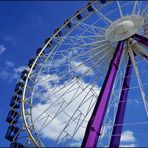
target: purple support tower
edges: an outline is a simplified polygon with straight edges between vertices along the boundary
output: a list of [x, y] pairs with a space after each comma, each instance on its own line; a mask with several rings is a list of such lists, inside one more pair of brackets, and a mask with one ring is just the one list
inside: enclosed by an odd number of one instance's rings
[[148, 46], [148, 38], [141, 36], [137, 34], [136, 34], [133, 36], [131, 37], [133, 38], [139, 42], [146, 46]]
[[124, 43], [124, 41], [119, 41], [113, 57], [110, 64], [108, 71], [106, 76], [101, 90], [96, 104], [94, 110], [90, 119], [87, 126], [84, 138], [81, 146], [82, 148], [89, 147], [93, 148], [97, 146], [97, 142], [100, 135], [101, 129], [103, 122], [103, 121], [105, 114], [109, 101], [111, 94], [114, 82], [117, 72], [119, 64], [121, 60], [121, 56], [123, 51]]
[[130, 81], [132, 69], [132, 66], [130, 56], [127, 64], [126, 71], [124, 78], [122, 89], [119, 101], [117, 112], [114, 125], [111, 139], [110, 146], [108, 147], [113, 148], [119, 148], [120, 141], [122, 129], [122, 125], [124, 120], [124, 116], [125, 112], [126, 104], [128, 93]]

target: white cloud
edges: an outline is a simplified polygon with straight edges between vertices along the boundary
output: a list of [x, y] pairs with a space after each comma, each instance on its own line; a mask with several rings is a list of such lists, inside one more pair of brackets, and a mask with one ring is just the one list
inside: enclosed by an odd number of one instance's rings
[[[11, 82], [11, 81], [19, 78], [21, 73], [24, 69], [26, 67], [23, 66], [19, 66], [21, 67], [11, 69], [7, 69], [0, 71], [0, 75], [2, 79], [7, 80], [9, 81], [7, 82]], [[6, 61], [6, 65], [11, 68], [14, 67], [14, 63], [10, 62], [11, 61]]]
[[[54, 87], [47, 81], [42, 84], [40, 80], [40, 84], [43, 88], [49, 88], [37, 97], [41, 99], [35, 106], [34, 105], [32, 110], [33, 120], [37, 120], [39, 122], [35, 122], [35, 127], [38, 132], [39, 133], [44, 137], [54, 140], [56, 140], [56, 139], [61, 132], [72, 116], [73, 114], [72, 122], [65, 128], [65, 132], [70, 133], [68, 134], [73, 135], [75, 131], [76, 127], [76, 125], [81, 123], [83, 119], [84, 120], [74, 137], [74, 141], [73, 141], [72, 145], [79, 145], [82, 138], [83, 138], [87, 124], [92, 112], [91, 108], [87, 116], [87, 109], [90, 107], [89, 105], [93, 106], [96, 100], [100, 90], [101, 89], [96, 86], [94, 86], [92, 91], [89, 90], [92, 86], [92, 85], [86, 83], [79, 79], [79, 83], [76, 83], [76, 81], [72, 80], [66, 83], [69, 83], [67, 84], [61, 84], [63, 85], [58, 84], [58, 87]], [[47, 126], [41, 130], [40, 129], [43, 124], [46, 121]], [[43, 103], [42, 104], [42, 99], [48, 98], [47, 97], [47, 96], [51, 99], [49, 100], [43, 100], [47, 102]], [[80, 104], [82, 101], [86, 102], [80, 106], [78, 111], [77, 109]], [[50, 120], [56, 115], [54, 114], [58, 114], [54, 120]], [[55, 79], [59, 80], [58, 76], [54, 75]], [[37, 118], [43, 112], [44, 112], [41, 117]], [[71, 104], [70, 102], [72, 98], [74, 99]], [[86, 115], [86, 116], [85, 120], [83, 115]], [[45, 74], [43, 79], [46, 78]], [[68, 92], [65, 95], [64, 92]], [[76, 97], [74, 98], [74, 96], [78, 96]], [[63, 135], [64, 137], [64, 133], [63, 131]], [[68, 102], [69, 104], [67, 107]], [[50, 122], [50, 124], [47, 123]], [[85, 90], [83, 89], [86, 88]], [[53, 105], [51, 104], [54, 103]], [[79, 121], [80, 123], [77, 122]]]
[[92, 75], [93, 73], [93, 72], [91, 67], [84, 64], [82, 63], [84, 62], [73, 61], [71, 62], [73, 71], [77, 73], [84, 74], [87, 72], [87, 74]]
[[134, 136], [134, 133], [132, 131], [128, 130], [127, 130], [123, 132], [121, 136], [121, 142], [135, 142], [136, 140]]
[[[40, 99], [38, 100], [42, 102], [47, 100], [46, 99], [48, 96], [48, 92], [49, 94], [48, 90], [52, 90], [53, 88], [52, 84], [51, 86], [51, 81], [55, 83], [58, 83], [60, 78], [56, 75], [52, 75], [48, 74], [48, 75], [43, 74], [40, 76], [38, 76], [38, 81], [34, 87], [35, 88], [34, 91], [34, 97]], [[40, 91], [44, 89], [46, 91]]]
[[136, 147], [136, 139], [134, 135], [133, 131], [127, 130], [125, 131], [121, 134], [121, 140], [120, 144], [121, 142], [120, 147]]
[[13, 69], [13, 74], [11, 75], [13, 79], [18, 79], [18, 76], [19, 78], [21, 73], [24, 69], [28, 69], [29, 71], [29, 68], [24, 66], [21, 66]]
[[8, 34], [3, 32], [0, 32], [0, 36], [6, 41], [7, 41], [12, 44], [16, 44], [16, 40], [15, 42], [14, 37], [12, 37]]
[[21, 66], [17, 68], [14, 68], [14, 72], [19, 73], [20, 73], [26, 68], [23, 66]]
[[13, 62], [9, 61], [5, 61], [5, 62], [8, 68], [9, 67], [14, 67], [15, 64]]
[[0, 45], [0, 55], [4, 53], [3, 52], [7, 49], [2, 45]]

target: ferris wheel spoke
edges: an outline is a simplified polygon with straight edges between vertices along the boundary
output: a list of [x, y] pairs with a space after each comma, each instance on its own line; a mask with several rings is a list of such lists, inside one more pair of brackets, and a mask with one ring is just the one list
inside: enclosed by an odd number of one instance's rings
[[[90, 16], [88, 15], [89, 16], [84, 19], [83, 20], [82, 22], [81, 20], [81, 23], [88, 18]], [[78, 27], [80, 24], [80, 22], [78, 22], [77, 25], [74, 25]], [[82, 34], [83, 34], [89, 29], [87, 29], [84, 31], [83, 32]], [[92, 25], [96, 23], [97, 21], [92, 24]], [[73, 30], [74, 30], [74, 29], [73, 28]], [[61, 43], [61, 42], [60, 41], [60, 43]], [[48, 44], [48, 43], [47, 42], [47, 44]], [[54, 46], [54, 48], [55, 48], [55, 47]], [[48, 57], [47, 56], [47, 58], [48, 58]]]
[[[148, 122], [146, 121], [141, 121], [137, 122], [126, 122], [122, 124], [114, 124], [117, 126], [124, 125], [122, 126], [127, 126], [140, 125], [148, 124]], [[108, 124], [105, 126], [110, 126], [108, 127], [114, 126], [112, 124]]]
[[[73, 99], [73, 100], [72, 99], [70, 103], [75, 100], [82, 92], [80, 93], [74, 98]], [[87, 89], [89, 85], [88, 85], [82, 90], [85, 91], [86, 89], [86, 87]], [[44, 112], [48, 110], [47, 108]], [[93, 83], [96, 82], [95, 80]], [[99, 77], [101, 76], [99, 75], [98, 75]], [[58, 101], [58, 100], [59, 99], [55, 100]], [[98, 79], [98, 78], [97, 77], [97, 79]], [[60, 98], [60, 97], [59, 96], [59, 98]], [[37, 116], [37, 118], [38, 118], [38, 117]]]
[[[47, 113], [47, 115], [41, 118], [40, 118], [40, 116], [38, 117], [38, 120], [35, 120], [35, 121], [33, 120], [33, 122], [35, 124], [35, 123], [39, 123], [41, 121], [45, 119], [45, 122], [47, 118], [49, 118], [49, 117], [52, 118], [52, 116]], [[46, 119], [45, 119], [46, 118]], [[44, 124], [44, 123], [43, 123]], [[33, 125], [33, 124], [32, 125]], [[31, 125], [30, 126], [31, 126]]]
[[143, 60], [146, 62], [148, 62], [148, 53], [147, 53], [140, 49], [139, 51], [139, 47], [135, 45], [136, 48], [134, 48], [134, 51], [136, 54], [137, 55]]
[[[94, 25], [95, 24], [99, 21], [98, 20], [93, 23], [91, 24], [89, 24], [82, 22], [80, 24], [78, 30], [84, 32], [85, 29], [85, 34], [88, 33], [90, 35], [94, 34], [98, 34], [99, 31], [101, 31], [101, 26], [100, 28], [98, 27], [99, 28], [93, 27]], [[76, 24], [79, 22], [74, 22]]]
[[[37, 119], [39, 119], [40, 116], [43, 115], [44, 111], [45, 113], [51, 105], [52, 107], [54, 103], [54, 105], [59, 101], [60, 97], [62, 97], [61, 95], [57, 100], [46, 109], [45, 108], [45, 112], [44, 110], [43, 113], [42, 113], [37, 117], [34, 119], [34, 123]], [[67, 93], [69, 89], [71, 89], [76, 83], [77, 85], [77, 81], [76, 81], [69, 87], [71, 88], [69, 88], [65, 91], [63, 95]], [[55, 93], [57, 93], [66, 87], [64, 86]], [[67, 84], [66, 86], [68, 86]], [[70, 82], [70, 84], [71, 84], [71, 83]]]
[[137, 54], [138, 55], [144, 60], [147, 62], [148, 62], [148, 54], [145, 50], [145, 48], [140, 45], [136, 43], [133, 45], [134, 49], [133, 49]]
[[[64, 89], [64, 87], [62, 87], [62, 88], [55, 92], [53, 91], [52, 90], [50, 94], [49, 92], [49, 96], [52, 96], [53, 93], [53, 95], [59, 93], [60, 91]], [[67, 94], [67, 91], [57, 99], [57, 102], [59, 98], [60, 99], [66, 92]], [[71, 88], [70, 87], [70, 89], [71, 89]], [[47, 101], [47, 98], [46, 99]], [[55, 103], [56, 103], [56, 102], [55, 101]]]
[[[82, 128], [81, 124], [82, 125], [84, 121], [85, 123], [85, 120], [90, 111], [93, 107], [95, 105], [95, 101], [92, 105], [91, 107], [89, 104], [90, 108], [91, 109], [87, 110], [87, 112], [80, 124], [81, 125], [77, 125], [77, 129], [76, 127], [75, 130], [72, 136], [71, 135], [71, 139], [72, 141], [75, 135], [78, 131], [80, 128], [81, 126]], [[72, 123], [73, 119], [70, 119], [68, 124], [66, 125], [64, 129], [61, 133], [61, 134], [57, 139], [56, 141], [58, 141], [60, 137], [65, 130], [70, 124], [71, 121]]]
[[[99, 55], [100, 55], [100, 52], [97, 53], [97, 54], [93, 56], [86, 60], [82, 63], [75, 67], [79, 68], [90, 61], [91, 60], [93, 59]], [[108, 47], [104, 49], [110, 49]], [[106, 52], [107, 53], [110, 51]]]
[[[128, 89], [131, 90], [139, 88], [139, 85], [135, 85], [137, 86], [131, 87]], [[143, 84], [143, 86], [147, 86], [148, 84], [148, 83], [144, 83], [146, 84]], [[118, 91], [117, 92], [121, 90], [117, 89], [114, 91]], [[125, 88], [125, 90], [126, 90], [126, 89]]]
[[[83, 78], [86, 74], [92, 70], [92, 67], [91, 70], [89, 68], [81, 77], [82, 80]], [[52, 91], [52, 92], [51, 94], [48, 95], [52, 95], [52, 94], [53, 93], [55, 94], [59, 92], [61, 90], [59, 90], [56, 92]], [[93, 64], [95, 65], [93, 67], [97, 66], [97, 64]], [[110, 57], [108, 57], [108, 59], [112, 58]], [[110, 61], [110, 60], [107, 60], [107, 62]], [[64, 88], [63, 86], [62, 90]], [[78, 80], [77, 83], [79, 82]], [[102, 64], [104, 64], [103, 62]], [[106, 61], [105, 60], [105, 62], [106, 62]]]
[[[112, 53], [112, 50], [109, 50], [99, 59], [98, 60], [93, 66], [87, 69], [81, 77], [83, 79], [86, 75], [86, 74], [90, 73], [93, 69], [94, 68], [98, 65], [99, 65], [102, 63], [99, 64], [99, 62], [101, 62], [106, 56], [110, 56], [106, 59], [110, 59], [111, 58], [110, 53]], [[74, 69], [81, 68], [79, 67], [84, 65], [82, 64], [80, 64], [76, 66], [75, 65]], [[45, 87], [42, 91], [41, 89], [40, 92], [48, 89], [48, 87], [46, 89]], [[62, 72], [62, 76], [65, 72], [66, 75], [66, 72], [67, 70], [63, 73]], [[48, 79], [50, 78], [46, 79], [43, 81], [49, 80], [51, 79]], [[40, 82], [42, 81], [38, 82], [38, 83], [42, 83]], [[51, 78], [52, 80], [52, 75]], [[51, 87], [49, 87], [49, 88], [50, 88]], [[53, 91], [52, 90], [52, 92], [53, 92]], [[51, 95], [51, 94], [50, 93], [50, 95]]]
[[99, 18], [100, 18], [106, 22], [107, 24], [111, 24], [113, 22], [105, 16], [105, 15], [100, 12], [95, 8], [95, 11]]
[[[50, 93], [47, 95], [51, 96], [50, 95], [54, 95], [56, 93], [52, 93], [55, 91], [51, 91], [51, 94]], [[45, 100], [47, 100], [46, 98]], [[95, 65], [96, 65], [96, 64], [95, 63]], [[55, 88], [55, 90], [56, 90], [56, 89]]]
[[119, 1], [120, 0], [117, 0], [117, 3], [120, 14], [121, 17], [123, 17], [122, 9], [120, 4]]
[[[101, 31], [106, 31], [104, 29], [95, 25], [99, 20], [96, 20], [94, 23], [90, 24], [84, 23], [86, 22], [81, 22], [80, 25], [80, 29], [79, 27], [80, 30], [85, 29], [86, 29], [86, 33], [88, 31], [95, 34], [100, 31], [103, 32]], [[74, 21], [73, 23], [77, 24], [79, 22]]]
[[[48, 127], [48, 125], [52, 120], [53, 122], [53, 118], [54, 119], [61, 113], [61, 110], [63, 113], [63, 110], [58, 109], [58, 113], [57, 111], [56, 113], [52, 119], [49, 121], [48, 122], [46, 125], [44, 123], [44, 127], [42, 125], [42, 129], [45, 128], [47, 125]], [[65, 108], [65, 107], [64, 106], [64, 108]], [[70, 115], [69, 114], [69, 116], [70, 116]]]
[[[59, 135], [56, 141], [57, 142], [62, 134], [64, 130], [63, 130]], [[105, 69], [107, 68], [104, 68], [101, 72], [101, 74], [103, 74]], [[97, 80], [98, 82], [99, 77], [100, 77], [98, 73]], [[70, 119], [65, 127], [67, 127], [68, 123], [72, 120]], [[72, 117], [73, 117], [75, 113], [74, 113]], [[91, 86], [90, 90], [92, 88]], [[83, 103], [82, 101], [81, 103]], [[93, 84], [94, 86], [94, 83]], [[84, 101], [84, 100], [83, 99], [83, 101]], [[80, 103], [80, 105], [81, 105], [81, 104]]]
[[[86, 16], [82, 21], [77, 23], [73, 29], [71, 29], [71, 32], [77, 27], [81, 24], [79, 23], [81, 23], [86, 20], [92, 15], [90, 13], [88, 16], [87, 14], [87, 18]], [[58, 41], [57, 45], [52, 49], [52, 54], [56, 47], [58, 47], [63, 41], [64, 40], [59, 40], [61, 41]], [[45, 49], [50, 42], [50, 39], [43, 48], [42, 50]], [[82, 34], [86, 32], [88, 29], [84, 31], [83, 32]], [[46, 59], [50, 56], [48, 54], [48, 57]], [[69, 34], [65, 35], [68, 36], [68, 35]], [[55, 38], [54, 36], [53, 38]]]
[[[51, 96], [59, 93], [65, 89], [65, 87], [69, 87], [66, 92], [67, 94], [68, 90], [72, 89], [72, 87], [73, 87], [78, 83], [78, 79], [76, 77], [74, 81], [75, 82], [72, 82], [70, 81], [67, 86], [67, 83], [64, 84], [64, 86], [58, 89], [55, 88], [53, 91], [50, 91], [52, 92], [47, 95]], [[55, 101], [58, 101], [59, 97], [58, 99]], [[48, 99], [48, 98], [49, 97], [45, 98]], [[73, 84], [72, 85], [72, 83], [73, 83]], [[61, 96], [62, 98], [62, 95]]]
[[[97, 32], [104, 33], [105, 32], [105, 28], [103, 28], [95, 25], [99, 21], [98, 20], [94, 23], [91, 26], [90, 24], [87, 24], [83, 22], [83, 23], [80, 24], [80, 26], [84, 27], [84, 28], [92, 29], [92, 30], [96, 30], [96, 31], [94, 31], [95, 35]], [[96, 32], [96, 31], [98, 31]], [[77, 23], [77, 22], [76, 23]]]
[[134, 2], [133, 10], [132, 8], [132, 14], [136, 14], [136, 9], [138, 2], [137, 0]]
[[[91, 35], [98, 34], [99, 32], [94, 31], [94, 28], [93, 30], [89, 30], [91, 29], [84, 27], [86, 28], [82, 28], [82, 27], [78, 30], [83, 31], [83, 29], [84, 29], [88, 30], [84, 33], [87, 33]], [[101, 34], [100, 33], [100, 38], [101, 38]], [[103, 35], [102, 38], [104, 38]]]
[[[116, 85], [119, 79], [123, 80], [122, 79], [122, 77], [121, 76], [117, 76], [115, 82], [114, 87], [113, 85], [113, 90], [111, 96], [112, 99], [114, 95], [114, 100], [110, 100], [108, 107], [108, 110], [106, 112], [106, 116], [109, 118], [108, 114], [111, 109], [111, 107], [115, 107], [113, 106], [118, 107], [116, 106], [117, 104], [117, 100], [119, 97], [119, 93], [118, 94], [116, 93], [115, 88]], [[122, 84], [120, 84], [119, 92], [123, 89], [122, 88]], [[121, 63], [120, 62], [120, 64], [121, 64]], [[120, 66], [119, 65], [119, 67], [120, 67]]]
[[[102, 35], [95, 35], [91, 36], [85, 36], [87, 37], [81, 36], [72, 36], [68, 38], [66, 38], [64, 43], [62, 44], [66, 46], [73, 46], [74, 42], [75, 44], [76, 42], [75, 47], [80, 47], [83, 46], [81, 47], [85, 46], [92, 45], [93, 41], [95, 43], [93, 44], [99, 43], [99, 39], [98, 41], [95, 40], [99, 38], [102, 42], [102, 40], [105, 41], [104, 36]], [[71, 43], [68, 43], [69, 40], [71, 40]], [[69, 48], [71, 47], [67, 47]], [[79, 43], [76, 43], [77, 42]]]
[[73, 36], [69, 36], [65, 38], [68, 39], [73, 39], [73, 38], [78, 40], [79, 39], [90, 39], [88, 38], [92, 39], [91, 38], [104, 37], [103, 33], [102, 35], [96, 34], [93, 35], [86, 36], [86, 35], [81, 36], [83, 35], [77, 36], [78, 35]]
[[[116, 77], [116, 81], [114, 85], [111, 98], [115, 98], [111, 100], [110, 101], [108, 107], [108, 109], [105, 116], [104, 123], [103, 128], [102, 126], [102, 131], [100, 137], [100, 143], [102, 138], [103, 139], [105, 135], [104, 134], [106, 127], [107, 129], [106, 123], [109, 119], [110, 124], [114, 125], [113, 124], [114, 119], [111, 119], [109, 115], [109, 113], [111, 110], [112, 109], [115, 115], [117, 107], [117, 105], [119, 96], [120, 95], [116, 93], [115, 90], [115, 86], [118, 80], [117, 80], [119, 77], [118, 78]], [[111, 130], [108, 132], [110, 132], [108, 136], [109, 137], [111, 137]], [[122, 88], [122, 84], [120, 87], [120, 91]], [[108, 146], [109, 144], [110, 140], [109, 142], [108, 140]], [[111, 128], [113, 127], [112, 125]]]
[[[82, 47], [91, 46], [92, 46], [94, 42], [94, 45], [99, 43], [104, 42], [104, 43], [109, 41], [105, 40], [107, 39], [102, 39], [98, 41], [95, 41], [97, 36], [94, 36], [94, 38], [87, 38], [91, 40], [90, 42], [86, 42], [85, 44], [76, 44], [74, 48], [74, 49], [78, 49]], [[73, 46], [73, 44], [69, 44], [65, 43], [62, 45], [66, 45]], [[66, 50], [72, 49], [70, 48], [72, 47], [67, 47], [67, 49]], [[72, 41], [75, 42], [75, 40]]]
[[148, 57], [148, 52], [145, 51], [145, 48], [140, 45], [136, 43], [135, 45], [136, 49], [147, 57]]
[[[58, 110], [55, 115], [51, 118], [51, 120], [49, 120], [48, 123], [47, 120], [48, 120], [49, 116], [46, 119], [40, 128], [39, 128], [39, 132], [49, 125], [49, 123], [51, 123], [51, 121], [53, 121], [61, 111], [61, 109], [63, 106], [65, 102], [65, 100], [62, 100], [61, 102], [58, 103], [58, 106], [60, 104], [60, 108], [58, 108]], [[55, 106], [52, 106], [55, 107]], [[47, 122], [47, 123], [46, 122]]]
[[23, 140], [27, 138], [29, 138], [29, 136], [28, 135], [19, 137], [18, 138], [17, 140], [22, 140], [23, 138]]
[[146, 113], [147, 117], [148, 115], [148, 103], [146, 99], [146, 97], [143, 86], [140, 76], [138, 68], [135, 61], [133, 52], [131, 48], [129, 48], [129, 54], [131, 58], [131, 59], [134, 69], [136, 75], [140, 90], [144, 105]]
[[[145, 131], [145, 133], [143, 132], [141, 133], [134, 133], [134, 135], [137, 136], [144, 136], [148, 135]], [[133, 133], [124, 133], [126, 134], [122, 133], [122, 137], [123, 135], [127, 136], [131, 136]], [[120, 136], [120, 134], [115, 134], [112, 136]]]
[[[106, 63], [110, 63], [108, 62], [111, 60], [107, 60], [107, 61], [104, 62]], [[85, 74], [84, 75], [83, 74], [81, 78], [83, 79], [83, 78]], [[92, 67], [94, 67], [98, 64], [96, 64]], [[104, 63], [101, 64], [104, 65]], [[79, 81], [77, 82], [79, 83]], [[109, 56], [109, 58], [110, 58], [110, 57]], [[107, 64], [105, 64], [105, 65], [106, 65]], [[89, 70], [88, 69], [88, 71], [89, 71]], [[86, 73], [87, 73], [87, 72], [86, 71]], [[79, 85], [80, 85], [81, 84], [79, 84]]]
[[[72, 122], [75, 115], [77, 111], [77, 109], [75, 112], [71, 117], [68, 122], [65, 126], [63, 130], [61, 132], [56, 141], [56, 144], [58, 142], [63, 132], [65, 132], [65, 130]], [[76, 129], [75, 133], [71, 136], [71, 140], [73, 138], [76, 132], [76, 131], [80, 128]], [[81, 124], [83, 121], [82, 119], [82, 121]], [[79, 125], [79, 127], [80, 127], [80, 126]]]
[[[60, 116], [58, 115], [62, 112], [61, 111], [64, 112], [65, 114], [64, 109], [62, 110], [59, 109], [60, 111], [58, 111], [50, 121], [48, 121], [48, 123], [45, 125], [44, 123], [44, 127], [41, 128], [43, 129], [49, 125], [49, 123], [51, 123], [53, 120], [54, 119], [58, 116]], [[81, 115], [85, 116], [84, 115], [78, 108], [77, 111], [79, 111], [80, 114], [71, 121], [74, 121], [76, 124], [76, 118], [78, 121], [79, 123], [80, 119], [77, 119], [77, 117]], [[88, 100], [91, 98], [92, 98], [93, 95], [89, 97]], [[67, 115], [70, 116], [71, 118], [71, 115]], [[82, 119], [81, 121], [83, 121]]]
[[[72, 58], [72, 60], [78, 58], [78, 57], [81, 58], [81, 56], [85, 56], [87, 54], [95, 51], [96, 49], [97, 51], [98, 49], [97, 54], [101, 54], [102, 53], [108, 49], [111, 48], [111, 45], [107, 42], [102, 45], [93, 47], [89, 50], [79, 55], [73, 56], [75, 57], [71, 57], [70, 61]], [[80, 48], [80, 50], [81, 50], [81, 49]], [[69, 60], [68, 61], [69, 63]]]
[[[98, 67], [100, 67], [99, 63], [101, 64], [101, 61], [105, 58], [105, 56], [107, 56], [106, 58], [108, 58], [109, 59], [109, 62], [111, 60], [111, 56], [113, 52], [108, 52], [106, 54], [102, 56], [103, 57], [98, 60], [95, 64], [96, 64], [86, 71], [83, 76], [81, 77], [83, 79], [83, 77], [84, 77], [89, 74], [92, 71], [92, 68], [95, 68], [97, 65], [99, 65]], [[107, 56], [108, 55], [108, 56]]]
[[148, 7], [148, 4], [146, 4], [145, 8], [141, 11], [141, 15], [145, 15], [143, 14], [147, 11]]
[[30, 145], [31, 143], [31, 139], [28, 137], [27, 137], [24, 143], [24, 147], [26, 147]]
[[[94, 43], [97, 43], [95, 44], [100, 43], [105, 43], [102, 45], [98, 46], [94, 48], [91, 48], [91, 49], [76, 56], [72, 57], [71, 58], [66, 60], [66, 61], [63, 60], [63, 62], [56, 64], [58, 65], [59, 64], [63, 64], [64, 62], [69, 62], [73, 60], [75, 58], [77, 58], [85, 55], [86, 54], [90, 53], [96, 50], [98, 50], [98, 48], [100, 48], [105, 47], [103, 46], [110, 44], [104, 40], [102, 40]], [[80, 45], [82, 46], [77, 46], [73, 48], [72, 49], [75, 50], [80, 48], [81, 49], [80, 47], [85, 47], [85, 45]], [[56, 52], [53, 56], [52, 54], [52, 60], [55, 54], [56, 56]], [[54, 65], [50, 68], [52, 68], [57, 65]], [[36, 74], [32, 74], [31, 77], [32, 77]], [[100, 49], [100, 52], [104, 50], [103, 48], [101, 51]], [[66, 49], [68, 50], [72, 48], [70, 48]], [[91, 45], [90, 43], [89, 45]]]
[[[125, 70], [123, 73], [122, 71], [120, 67], [121, 67], [121, 65], [122, 61], [123, 60], [121, 60], [119, 64], [119, 67], [118, 74], [115, 79], [115, 82], [113, 86], [113, 89], [111, 97], [112, 99], [113, 94], [115, 97], [116, 98], [114, 101], [116, 104], [118, 100], [115, 100], [118, 99], [120, 94], [118, 93], [121, 92], [122, 88], [122, 85], [123, 81], [122, 81], [125, 74]], [[124, 55], [125, 57], [125, 64], [126, 62], [125, 67], [125, 69], [128, 61], [128, 53], [126, 52], [126, 48], [124, 48], [121, 58], [122, 59], [123, 59]], [[118, 92], [116, 89], [115, 91], [115, 86], [116, 86], [119, 80], [120, 80], [120, 86]], [[111, 100], [110, 101], [109, 103], [111, 103]], [[109, 110], [108, 111], [109, 113]]]
[[[90, 102], [89, 107], [86, 114], [81, 122], [79, 126], [78, 125], [74, 132], [71, 138], [72, 141], [74, 137], [80, 128], [81, 127], [83, 127], [80, 125], [84, 124], [82, 123], [86, 121], [84, 120], [88, 117], [87, 116], [91, 110], [92, 110], [95, 105], [96, 102], [95, 101], [92, 105], [93, 100], [91, 100], [91, 104]], [[92, 97], [92, 99], [93, 99], [93, 98]]]
[[[104, 48], [96, 53], [97, 54], [90, 57], [84, 61], [83, 62], [83, 63], [72, 68], [74, 68], [79, 67], [93, 59], [93, 58], [98, 56], [102, 54], [107, 50], [109, 51], [110, 49], [108, 47], [108, 45], [106, 49], [105, 46]], [[63, 60], [63, 61], [59, 63], [55, 63], [57, 64], [55, 65], [50, 67], [51, 69], [55, 67], [56, 67], [56, 65], [63, 64], [63, 63], [67, 62], [71, 62], [75, 59], [82, 56], [83, 55], [84, 55], [84, 53], [79, 55], [75, 57], [73, 57], [70, 59]], [[89, 53], [97, 49], [98, 49], [99, 46], [92, 49], [93, 50], [86, 52]], [[57, 74], [61, 75], [62, 73], [62, 75], [66, 73], [68, 71], [66, 70], [65, 71], [61, 71], [63, 72]], [[48, 78], [48, 77], [45, 79], [44, 78], [45, 82]], [[104, 45], [103, 44], [102, 48], [104, 46]], [[40, 83], [40, 81], [37, 82]], [[99, 47], [101, 48], [101, 46]]]
[[[65, 113], [67, 117], [68, 116], [70, 119], [71, 117], [71, 115], [64, 111], [63, 110], [64, 115]], [[74, 119], [73, 121], [76, 123], [76, 121]], [[80, 127], [84, 128], [86, 127], [82, 126]], [[88, 121], [83, 121], [86, 122]], [[81, 119], [81, 121], [82, 121], [82, 120]]]
[[138, 4], [138, 9], [137, 14], [139, 15], [141, 11], [141, 5], [142, 1], [139, 1]]

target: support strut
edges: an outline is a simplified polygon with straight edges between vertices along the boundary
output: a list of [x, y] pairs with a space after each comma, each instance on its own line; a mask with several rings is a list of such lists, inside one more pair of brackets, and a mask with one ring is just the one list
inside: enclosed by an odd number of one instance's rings
[[85, 134], [81, 147], [84, 148], [86, 147], [93, 148], [97, 146], [97, 142], [100, 135], [101, 129], [103, 122], [106, 111], [109, 101], [112, 91], [113, 86], [118, 69], [119, 64], [121, 60], [121, 56], [123, 51], [124, 43], [124, 41], [119, 41], [116, 49], [112, 59], [106, 76], [102, 87], [98, 98], [94, 109], [91, 117], [88, 123]]
[[133, 36], [131, 37], [133, 38], [139, 42], [146, 46], [148, 46], [148, 38], [141, 36], [137, 34], [136, 34]]
[[113, 128], [112, 137], [111, 136], [110, 146], [108, 147], [113, 148], [119, 148], [120, 141], [122, 129], [122, 126], [124, 119], [126, 104], [127, 100], [129, 87], [131, 75], [132, 70], [132, 66], [130, 56], [127, 64], [126, 69], [126, 70], [123, 83], [122, 89], [120, 97], [118, 106], [115, 120]]
[[148, 62], [148, 57], [145, 53], [139, 52], [143, 58], [144, 57]]

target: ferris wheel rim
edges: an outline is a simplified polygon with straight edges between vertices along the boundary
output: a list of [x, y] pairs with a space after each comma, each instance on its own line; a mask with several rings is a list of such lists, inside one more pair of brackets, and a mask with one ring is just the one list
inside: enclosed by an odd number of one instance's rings
[[[50, 39], [43, 47], [39, 54], [37, 56], [32, 65], [30, 69], [26, 80], [25, 83], [23, 91], [22, 100], [21, 99], [22, 105], [22, 115], [25, 127], [28, 134], [31, 140], [34, 144], [34, 145], [38, 147], [39, 146], [38, 144], [32, 135], [29, 128], [28, 129], [28, 124], [26, 119], [25, 110], [25, 106], [24, 108], [25, 104], [24, 105], [25, 101], [25, 93], [27, 86], [29, 76], [30, 76], [34, 66], [35, 66], [36, 63], [38, 59], [41, 55], [44, 50], [56, 35], [69, 23], [67, 22], [61, 27], [60, 27], [59, 31], [56, 32]], [[80, 12], [81, 12], [85, 11], [88, 7], [89, 6], [85, 6]], [[69, 19], [70, 21], [76, 18], [77, 14], [76, 14], [71, 18]], [[90, 3], [92, 4], [96, 2], [97, 1], [93, 1], [93, 2]]]

